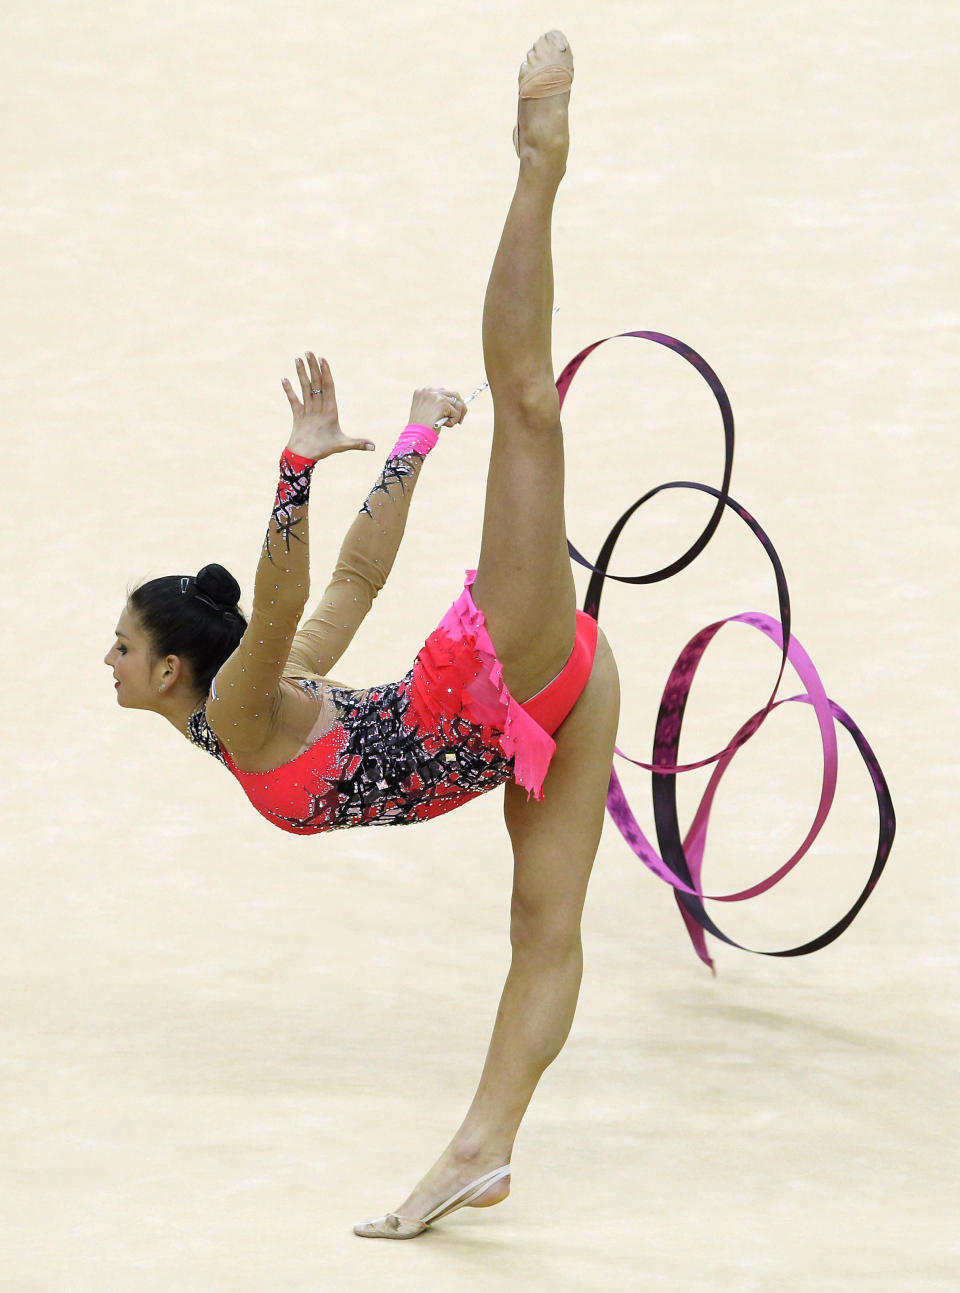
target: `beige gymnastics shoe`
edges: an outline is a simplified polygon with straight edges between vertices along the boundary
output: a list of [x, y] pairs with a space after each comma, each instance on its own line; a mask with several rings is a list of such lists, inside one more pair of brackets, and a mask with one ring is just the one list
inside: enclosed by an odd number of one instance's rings
[[395, 1214], [390, 1214], [353, 1226], [354, 1234], [363, 1237], [380, 1237], [392, 1239], [409, 1239], [421, 1234], [435, 1221], [475, 1201], [491, 1186], [510, 1175], [511, 1165], [507, 1164], [484, 1175], [462, 1188], [422, 1219], [401, 1217]]
[[[558, 30], [551, 30], [540, 37], [528, 52], [519, 72], [519, 99], [535, 99], [551, 97], [570, 91], [574, 74], [572, 51], [564, 34]], [[514, 145], [519, 158], [519, 110], [518, 121], [513, 133]]]

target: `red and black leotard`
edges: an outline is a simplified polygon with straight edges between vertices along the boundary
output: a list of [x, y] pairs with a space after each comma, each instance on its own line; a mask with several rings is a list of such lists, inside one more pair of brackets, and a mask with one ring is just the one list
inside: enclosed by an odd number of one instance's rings
[[357, 826], [410, 824], [443, 814], [513, 778], [538, 798], [555, 745], [551, 737], [570, 710], [589, 678], [596, 642], [596, 622], [579, 611], [574, 651], [561, 674], [533, 699], [519, 705], [506, 688], [481, 614], [474, 604], [469, 585], [418, 654], [412, 670], [399, 681], [359, 691], [301, 678], [296, 685], [318, 693], [323, 685], [338, 715], [334, 726], [294, 759], [269, 772], [242, 772], [207, 723], [204, 707], [190, 717], [190, 739], [217, 757], [237, 778], [255, 809], [280, 828], [299, 834]]
[[[463, 592], [421, 649], [410, 672], [397, 682], [357, 691], [331, 684], [325, 679], [369, 609], [393, 562], [422, 460], [437, 436], [427, 428], [407, 427], [346, 536], [334, 574], [319, 607], [305, 625], [299, 625], [308, 584], [308, 508], [313, 461], [284, 450], [275, 504], [258, 569], [252, 617], [238, 649], [219, 671], [208, 702], [189, 718], [189, 738], [218, 758], [232, 772], [257, 810], [281, 829], [303, 834], [367, 824], [408, 824], [442, 814], [512, 778], [538, 799], [554, 748], [553, 734], [574, 704], [590, 674], [596, 641], [596, 622], [579, 612], [574, 650], [562, 673], [539, 695], [520, 705], [509, 692], [481, 611], [472, 599], [470, 571]], [[268, 772], [242, 772], [216, 732], [234, 731], [238, 748], [254, 748], [279, 687], [293, 684], [317, 695], [320, 724], [299, 756]], [[243, 694], [244, 705], [231, 705], [229, 698]]]

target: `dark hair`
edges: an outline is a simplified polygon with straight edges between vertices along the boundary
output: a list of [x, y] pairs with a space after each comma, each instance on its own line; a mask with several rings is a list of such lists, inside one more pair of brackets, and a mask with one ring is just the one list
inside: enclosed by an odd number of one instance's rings
[[198, 689], [206, 693], [218, 669], [236, 648], [248, 624], [237, 603], [240, 593], [239, 584], [225, 568], [216, 563], [202, 568], [196, 576], [168, 576], [151, 580], [139, 586], [129, 595], [128, 603], [148, 637], [156, 657], [176, 655], [188, 663]]

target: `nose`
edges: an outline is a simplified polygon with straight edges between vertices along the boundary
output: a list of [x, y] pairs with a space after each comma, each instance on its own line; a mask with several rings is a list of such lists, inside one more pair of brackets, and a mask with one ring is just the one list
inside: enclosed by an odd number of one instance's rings
[[107, 666], [112, 668], [112, 658], [115, 650], [112, 647], [105, 656], [103, 662]]

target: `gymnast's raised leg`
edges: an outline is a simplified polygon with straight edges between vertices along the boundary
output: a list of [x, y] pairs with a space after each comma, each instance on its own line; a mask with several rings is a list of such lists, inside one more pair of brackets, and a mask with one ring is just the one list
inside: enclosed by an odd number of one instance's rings
[[[519, 116], [520, 173], [488, 285], [483, 318], [484, 355], [496, 413], [480, 557], [472, 595], [484, 615], [510, 690], [521, 701], [533, 696], [556, 676], [570, 655], [575, 633], [575, 593], [566, 545], [563, 492], [563, 446], [551, 351], [553, 288], [550, 217], [568, 157], [567, 91], [540, 98], [521, 98]], [[419, 1234], [418, 1221], [469, 1183], [510, 1162], [516, 1132], [541, 1074], [562, 1048], [574, 1016], [582, 969], [580, 921], [587, 884], [600, 836], [619, 707], [618, 679], [612, 655], [601, 633], [590, 680], [555, 737], [557, 746], [539, 803], [511, 782], [505, 789], [505, 815], [515, 859], [511, 919], [512, 959], [479, 1086], [465, 1119], [441, 1157], [394, 1214], [356, 1230], [363, 1235], [402, 1238]], [[547, 68], [572, 68], [572, 57], [563, 34], [552, 32], [538, 40], [521, 71], [521, 86]], [[475, 1207], [498, 1203], [509, 1193], [509, 1176], [503, 1176], [472, 1201]]]

